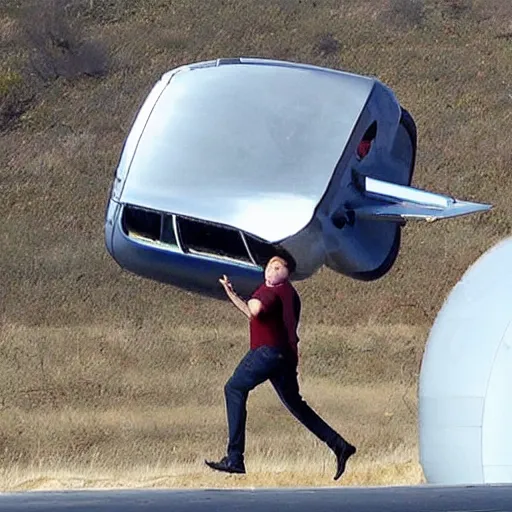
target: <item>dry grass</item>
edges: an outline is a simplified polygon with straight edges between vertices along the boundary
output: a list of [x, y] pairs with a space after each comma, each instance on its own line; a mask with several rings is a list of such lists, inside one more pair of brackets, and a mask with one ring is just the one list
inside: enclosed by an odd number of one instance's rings
[[[171, 335], [156, 328], [150, 333], [134, 328], [114, 329], [110, 326], [45, 328], [5, 325], [0, 339], [1, 413], [0, 490], [54, 486], [124, 486], [296, 485], [300, 484], [329, 485], [334, 463], [333, 454], [284, 409], [268, 383], [252, 392], [248, 403], [247, 476], [235, 480], [213, 475], [202, 464], [203, 459], [222, 456], [227, 434], [222, 387], [246, 349], [245, 330], [180, 328]], [[303, 397], [360, 450], [345, 483], [354, 485], [417, 481], [419, 469], [416, 454], [416, 394], [415, 373], [426, 329], [401, 326], [386, 328], [370, 325], [357, 328], [304, 328], [300, 378]], [[380, 371], [377, 376], [371, 373], [382, 361], [402, 361], [400, 372]]]
[[[244, 479], [209, 476], [199, 464], [204, 453], [219, 454], [225, 441], [222, 385], [246, 347], [244, 320], [229, 306], [123, 273], [105, 253], [102, 230], [105, 202], [120, 150], [136, 110], [156, 79], [165, 71], [183, 63], [222, 56], [253, 55], [313, 63], [376, 75], [394, 88], [403, 105], [416, 117], [419, 133], [418, 164], [413, 184], [472, 200], [493, 202], [495, 209], [488, 214], [405, 228], [401, 257], [390, 274], [376, 283], [359, 283], [325, 269], [298, 286], [304, 302], [302, 379], [305, 397], [362, 449], [345, 483], [414, 482], [420, 479], [416, 456], [415, 387], [426, 334], [448, 291], [482, 252], [511, 232], [508, 134], [512, 128], [512, 83], [511, 9], [508, 0], [440, 1], [388, 2], [263, 0], [259, 2], [182, 0], [170, 3], [156, 0], [95, 2], [78, 0], [67, 2], [70, 19], [81, 28], [67, 38], [108, 52], [106, 74], [64, 75], [42, 83], [30, 81], [30, 45], [23, 33], [18, 1], [6, 0], [0, 4], [0, 83], [11, 89], [0, 100], [11, 118], [0, 135], [0, 248], [0, 326], [0, 424], [2, 488], [84, 485], [187, 485], [195, 474], [201, 485], [267, 485], [306, 481], [330, 484], [330, 457], [281, 409], [270, 389], [257, 390], [252, 398], [250, 475]], [[13, 76], [24, 77], [23, 88], [14, 88]], [[306, 461], [312, 460], [311, 470], [294, 473]], [[60, 62], [60, 53], [46, 53]]]
[[415, 454], [398, 450], [390, 456], [378, 461], [351, 461], [346, 473], [339, 482], [333, 482], [334, 463], [331, 459], [327, 460], [308, 459], [308, 460], [257, 459], [252, 463], [250, 473], [243, 475], [229, 475], [205, 471], [201, 460], [196, 463], [166, 466], [158, 464], [135, 467], [129, 465], [106, 469], [94, 466], [66, 468], [66, 463], [60, 464], [58, 469], [49, 469], [46, 465], [27, 468], [20, 468], [14, 465], [0, 472], [1, 488], [2, 492], [15, 492], [31, 490], [134, 488], [215, 488], [298, 487], [312, 486], [316, 487], [341, 486], [412, 485], [425, 483], [420, 466], [415, 461]]

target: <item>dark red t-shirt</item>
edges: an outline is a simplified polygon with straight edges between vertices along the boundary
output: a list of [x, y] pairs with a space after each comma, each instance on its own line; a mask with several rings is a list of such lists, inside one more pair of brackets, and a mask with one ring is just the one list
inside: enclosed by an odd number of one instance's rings
[[301, 309], [301, 303], [298, 293], [288, 280], [279, 285], [270, 287], [264, 283], [253, 293], [252, 298], [257, 298], [262, 302], [263, 308], [259, 315], [250, 319], [250, 348], [253, 349], [266, 345], [282, 349], [285, 355], [292, 355], [296, 360], [298, 352], [297, 345], [299, 341], [297, 331]]

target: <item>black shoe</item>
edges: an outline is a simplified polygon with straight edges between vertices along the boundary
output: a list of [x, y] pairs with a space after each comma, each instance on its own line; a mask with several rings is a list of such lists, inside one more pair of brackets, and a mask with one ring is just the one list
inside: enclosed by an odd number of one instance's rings
[[233, 463], [227, 456], [222, 458], [219, 462], [209, 461], [205, 460], [205, 464], [206, 464], [213, 469], [220, 471], [231, 473], [244, 474], [246, 473], [245, 466], [243, 462]]
[[338, 480], [344, 472], [346, 464], [350, 456], [354, 455], [356, 452], [356, 448], [347, 442], [341, 442], [333, 449], [337, 459], [337, 470], [333, 480]]

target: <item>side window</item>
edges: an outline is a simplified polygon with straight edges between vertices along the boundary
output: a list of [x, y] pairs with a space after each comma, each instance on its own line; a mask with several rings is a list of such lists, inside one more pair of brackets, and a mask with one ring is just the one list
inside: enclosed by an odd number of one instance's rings
[[357, 148], [357, 156], [360, 161], [365, 158], [371, 149], [372, 144], [376, 136], [377, 130], [377, 123], [375, 120], [368, 128], [364, 134]]

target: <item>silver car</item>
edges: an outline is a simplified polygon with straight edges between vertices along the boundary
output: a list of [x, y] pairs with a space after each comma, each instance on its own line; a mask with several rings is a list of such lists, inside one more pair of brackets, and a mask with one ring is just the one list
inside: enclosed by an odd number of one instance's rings
[[462, 201], [410, 187], [416, 156], [416, 127], [412, 116], [403, 108], [391, 90], [375, 78], [293, 62], [249, 58], [217, 59], [183, 66], [164, 73], [144, 102], [125, 141], [112, 185], [105, 221], [105, 239], [108, 252], [124, 270], [207, 295], [224, 295], [217, 278], [227, 273], [241, 294], [249, 294], [261, 282], [264, 264], [276, 253], [286, 254], [294, 263], [293, 280], [308, 278], [324, 265], [351, 278], [368, 281], [383, 277], [392, 267], [399, 253], [401, 228], [408, 219], [433, 220], [487, 210], [490, 205]]

